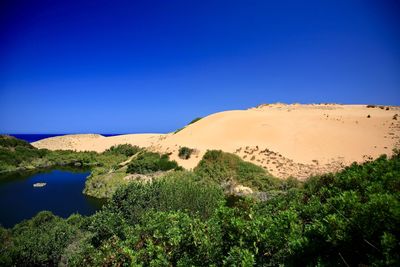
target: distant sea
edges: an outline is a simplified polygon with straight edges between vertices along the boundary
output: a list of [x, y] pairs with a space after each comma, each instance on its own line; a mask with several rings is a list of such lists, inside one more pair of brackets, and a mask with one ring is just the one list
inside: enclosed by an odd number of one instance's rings
[[[24, 140], [30, 143], [33, 142], [46, 138], [65, 135], [67, 134], [7, 134], [15, 137], [17, 137], [16, 138]], [[107, 136], [115, 136], [120, 134], [102, 134], [100, 135]]]

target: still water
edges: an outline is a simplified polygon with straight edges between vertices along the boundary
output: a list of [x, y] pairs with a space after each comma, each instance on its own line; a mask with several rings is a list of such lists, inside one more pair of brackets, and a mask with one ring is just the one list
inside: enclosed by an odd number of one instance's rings
[[[94, 198], [87, 196], [82, 193], [86, 178], [90, 173], [89, 171], [66, 170], [51, 170], [47, 172], [24, 174], [0, 175], [0, 224], [4, 227], [11, 227], [23, 220], [31, 218], [40, 211], [44, 210], [48, 210], [59, 216], [66, 218], [73, 213], [78, 213], [84, 215], [88, 215], [92, 214], [102, 206], [104, 200]], [[45, 187], [33, 187], [34, 183], [46, 183]]]

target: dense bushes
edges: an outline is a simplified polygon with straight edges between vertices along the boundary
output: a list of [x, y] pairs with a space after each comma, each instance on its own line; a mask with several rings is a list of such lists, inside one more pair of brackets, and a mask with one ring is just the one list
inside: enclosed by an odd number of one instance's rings
[[40, 161], [49, 154], [49, 150], [39, 149], [41, 150], [35, 148], [27, 142], [7, 135], [0, 135], [0, 172], [4, 172], [16, 169], [20, 167], [25, 167], [30, 166], [36, 161]]
[[128, 166], [127, 172], [130, 173], [146, 174], [158, 171], [165, 171], [173, 169], [180, 169], [176, 161], [170, 161], [168, 154], [161, 155], [157, 153], [151, 152], [143, 152], [134, 159]]
[[31, 144], [23, 140], [7, 135], [0, 135], [0, 147], [7, 148], [14, 148], [18, 146], [21, 147], [32, 148], [30, 149], [34, 148]]
[[145, 212], [152, 209], [162, 211], [181, 210], [193, 215], [197, 215], [203, 218], [209, 217], [222, 200], [223, 196], [222, 190], [217, 186], [211, 185], [205, 186], [195, 181], [194, 175], [189, 172], [175, 172], [167, 175], [162, 178], [151, 183], [132, 183], [117, 190], [110, 201], [109, 207], [112, 211], [124, 214], [125, 219], [132, 223], [137, 223]]
[[126, 156], [129, 157], [137, 153], [142, 150], [141, 148], [137, 146], [133, 146], [129, 144], [118, 144], [120, 145], [112, 146], [103, 153], [108, 154], [106, 153], [115, 154], [121, 154]]
[[263, 168], [248, 162], [244, 161], [236, 155], [218, 150], [210, 150], [205, 153], [202, 159], [194, 170], [194, 171], [201, 179], [215, 182], [219, 184], [224, 181], [233, 180], [241, 184], [252, 187], [252, 188], [262, 190], [267, 190], [276, 185], [277, 181], [274, 177], [266, 172]]
[[30, 220], [17, 224], [10, 232], [11, 239], [8, 243], [2, 244], [7, 253], [3, 254], [1, 258], [0, 263], [7, 265], [11, 263], [16, 266], [54, 266], [59, 262], [65, 249], [72, 241], [77, 232], [76, 228], [70, 225], [64, 220], [53, 215], [52, 213], [44, 211], [39, 213]]
[[195, 149], [193, 149], [186, 147], [181, 147], [179, 150], [178, 154], [179, 158], [184, 159], [189, 159], [194, 150]]
[[32, 169], [47, 168], [58, 166], [65, 166], [69, 165], [76, 166], [98, 166], [108, 168], [126, 159], [128, 154], [137, 150], [137, 147], [133, 147], [129, 145], [124, 145], [116, 147], [105, 153], [87, 152], [79, 152], [67, 150], [60, 150], [52, 151], [44, 149], [37, 149], [26, 142], [9, 136], [0, 135], [0, 172], [20, 171]]

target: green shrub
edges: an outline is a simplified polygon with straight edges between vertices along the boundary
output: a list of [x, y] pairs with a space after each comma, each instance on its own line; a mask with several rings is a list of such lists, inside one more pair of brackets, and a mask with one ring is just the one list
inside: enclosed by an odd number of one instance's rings
[[39, 213], [32, 219], [16, 225], [11, 232], [13, 246], [7, 249], [5, 254], [11, 255], [10, 256], [14, 265], [19, 266], [54, 266], [58, 263], [64, 250], [77, 233], [77, 229], [69, 224], [64, 220], [52, 214], [51, 212], [44, 211]]
[[225, 181], [232, 180], [244, 185], [252, 187], [254, 189], [263, 190], [267, 190], [276, 185], [277, 183], [277, 179], [273, 177], [262, 168], [254, 164], [244, 161], [236, 155], [218, 150], [208, 150], [203, 157], [203, 158], [195, 168], [194, 171], [201, 179], [208, 181], [212, 181], [220, 184]]
[[103, 153], [106, 154], [121, 154], [126, 156], [129, 157], [141, 151], [143, 149], [139, 147], [135, 145], [136, 146], [133, 146], [129, 144], [118, 144], [120, 145], [112, 146]]
[[120, 238], [125, 239], [125, 232], [126, 234], [125, 228], [127, 227], [124, 218], [118, 213], [113, 213], [109, 210], [105, 209], [95, 213], [90, 219], [90, 222], [88, 226], [88, 230], [92, 233], [92, 244], [96, 247], [100, 246], [103, 241], [108, 239], [112, 237], [112, 236], [116, 236]]
[[12, 240], [11, 231], [0, 226], [0, 252], [1, 250], [0, 257], [0, 266], [11, 266], [13, 262], [12, 256], [10, 252], [11, 247], [12, 249], [13, 244]]
[[175, 134], [186, 128], [187, 126], [196, 122], [202, 119], [202, 117], [198, 117], [196, 118], [191, 121], [186, 125], [184, 127], [180, 128], [175, 131], [174, 130], [174, 134]]
[[225, 266], [255, 266], [255, 258], [253, 254], [247, 249], [238, 247], [232, 247], [227, 257], [223, 261]]
[[198, 121], [202, 119], [202, 117], [198, 117], [194, 119], [188, 123], [188, 125], [193, 124]]
[[136, 157], [128, 166], [127, 173], [132, 173], [145, 174], [154, 172], [159, 171], [165, 171], [173, 169], [178, 169], [178, 165], [176, 161], [170, 161], [168, 154], [161, 155], [157, 153], [151, 152], [143, 152]]
[[185, 127], [180, 127], [182, 128], [178, 128], [178, 129], [174, 131], [174, 135], [175, 134], [183, 130]]
[[198, 215], [204, 218], [208, 218], [223, 200], [223, 194], [221, 189], [217, 186], [210, 185], [206, 186], [196, 182], [193, 174], [186, 172], [175, 172], [166, 175], [162, 178], [151, 183], [141, 183], [133, 182], [117, 190], [110, 201], [109, 206], [113, 211], [122, 214], [130, 223], [137, 223], [144, 213], [152, 209], [160, 211], [173, 211], [180, 210], [185, 211], [193, 215]]
[[15, 138], [15, 137], [7, 135], [0, 135], [0, 147], [7, 148], [14, 148], [18, 146], [20, 147], [24, 147], [32, 149], [34, 148], [31, 144], [23, 140]]
[[158, 212], [152, 211], [147, 213], [143, 217], [143, 221], [136, 227], [132, 237], [127, 242], [133, 253], [136, 260], [136, 264], [146, 266], [210, 266], [214, 264], [213, 260], [217, 251], [213, 250], [213, 244], [215, 244], [215, 236], [209, 234], [206, 224], [199, 219], [190, 217], [188, 214], [181, 212]]
[[178, 154], [179, 158], [184, 159], [189, 159], [194, 150], [195, 149], [193, 149], [186, 147], [181, 147]]

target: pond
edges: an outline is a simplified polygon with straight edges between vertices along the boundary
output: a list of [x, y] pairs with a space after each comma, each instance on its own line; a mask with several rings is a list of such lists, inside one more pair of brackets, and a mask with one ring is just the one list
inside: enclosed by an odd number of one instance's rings
[[[24, 219], [28, 219], [36, 215], [39, 211], [48, 210], [57, 215], [65, 218], [74, 213], [78, 213], [84, 215], [91, 215], [103, 205], [104, 200], [87, 196], [82, 193], [85, 183], [86, 178], [90, 173], [89, 171], [68, 169], [61, 169], [59, 170], [50, 170], [45, 172], [4, 175], [0, 175], [0, 224], [4, 227], [10, 228]], [[45, 183], [44, 186], [39, 183]]]

